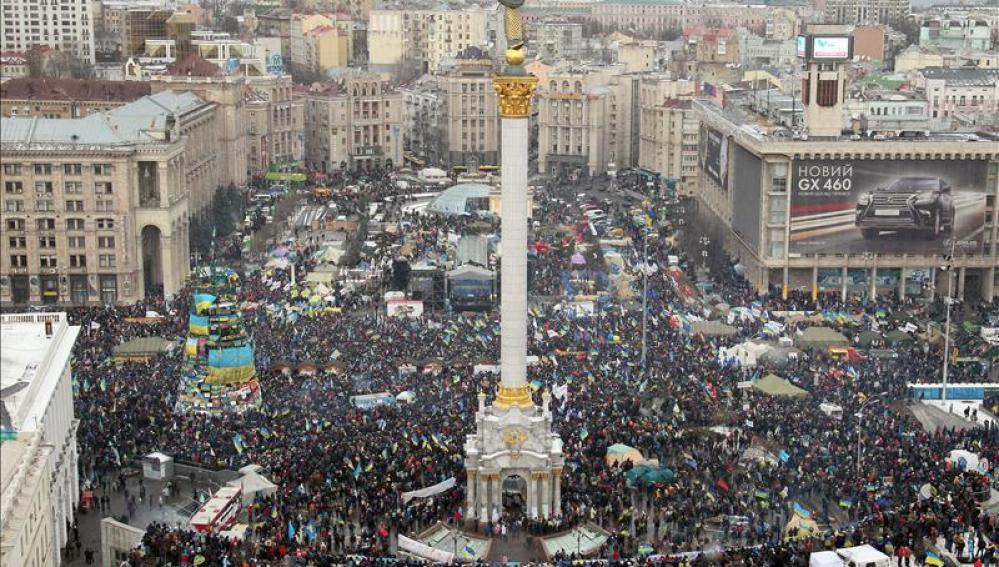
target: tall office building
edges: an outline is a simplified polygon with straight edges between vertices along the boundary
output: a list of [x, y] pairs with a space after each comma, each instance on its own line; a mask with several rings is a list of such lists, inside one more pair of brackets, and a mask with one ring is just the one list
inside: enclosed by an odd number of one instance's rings
[[826, 22], [832, 24], [845, 24], [849, 25], [862, 24], [887, 24], [895, 26], [903, 21], [911, 11], [911, 0], [827, 0], [825, 8]]
[[40, 2], [36, 0], [4, 0], [2, 14], [0, 21], [0, 51], [26, 51], [36, 46], [43, 46], [69, 53], [90, 64], [95, 63], [94, 44], [94, 29], [91, 14], [91, 0], [82, 0], [71, 2]]

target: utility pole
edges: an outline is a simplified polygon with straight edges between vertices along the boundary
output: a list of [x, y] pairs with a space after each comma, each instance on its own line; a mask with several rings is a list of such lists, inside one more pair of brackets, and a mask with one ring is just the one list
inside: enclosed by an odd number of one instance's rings
[[941, 392], [941, 400], [946, 402], [947, 398], [948, 375], [949, 371], [950, 344], [951, 309], [954, 301], [953, 297], [954, 276], [953, 262], [956, 240], [952, 238], [950, 254], [948, 258], [948, 263], [944, 268], [948, 273], [948, 287], [947, 294], [944, 300], [946, 307], [945, 330], [945, 340], [943, 356], [942, 380], [943, 386]]
[[861, 474], [861, 442], [863, 434], [862, 424], [863, 418], [863, 411], [869, 404], [877, 402], [885, 393], [881, 393], [867, 399], [861, 406], [856, 415], [858, 419], [857, 442], [857, 448], [856, 471], [858, 478]]
[[642, 374], [643, 380], [646, 376], [647, 372], [647, 318], [648, 312], [647, 308], [648, 292], [648, 274], [649, 270], [648, 259], [648, 236], [649, 226], [644, 229], [643, 248], [643, 287], [642, 310], [642, 335], [641, 344], [642, 348], [641, 355]]

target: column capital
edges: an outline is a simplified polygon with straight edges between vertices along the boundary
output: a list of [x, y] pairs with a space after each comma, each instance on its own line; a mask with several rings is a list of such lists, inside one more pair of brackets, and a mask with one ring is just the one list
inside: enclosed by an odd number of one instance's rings
[[530, 103], [538, 83], [538, 78], [531, 75], [499, 75], [494, 77], [494, 87], [498, 97], [500, 116], [504, 118], [527, 118], [530, 113]]
[[517, 386], [507, 386], [501, 385], [494, 403], [495, 406], [501, 409], [508, 409], [512, 407], [527, 408], [533, 408], [534, 406], [529, 385]]

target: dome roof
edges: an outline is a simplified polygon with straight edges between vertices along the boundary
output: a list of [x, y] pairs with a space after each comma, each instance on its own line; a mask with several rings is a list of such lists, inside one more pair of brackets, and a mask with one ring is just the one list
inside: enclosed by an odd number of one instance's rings
[[478, 199], [488, 197], [491, 189], [490, 186], [478, 183], [462, 183], [451, 187], [441, 193], [430, 202], [427, 207], [428, 211], [437, 213], [457, 215], [468, 213], [467, 202], [468, 199]]

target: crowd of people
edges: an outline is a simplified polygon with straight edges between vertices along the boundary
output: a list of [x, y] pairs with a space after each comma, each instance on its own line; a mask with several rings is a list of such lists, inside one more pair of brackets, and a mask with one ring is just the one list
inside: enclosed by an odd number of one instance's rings
[[[913, 301], [841, 302], [838, 297], [756, 295], [732, 268], [714, 274], [717, 295], [731, 307], [753, 308], [760, 316], [734, 320], [736, 337], [714, 338], [694, 334], [676, 321], [703, 314], [704, 299], [691, 296], [693, 269], [682, 251], [664, 243], [671, 228], [663, 217], [648, 249], [658, 267], [677, 255], [686, 271], [660, 269], [648, 277], [647, 351], [643, 362], [640, 248], [621, 249], [629, 267], [619, 275], [601, 264], [600, 244], [578, 227], [581, 214], [552, 191], [536, 195], [537, 218], [566, 230], [535, 230], [530, 293], [550, 301], [531, 301], [528, 350], [539, 360], [528, 368], [528, 380], [540, 383], [537, 394], [567, 388], [552, 400], [556, 429], [565, 445], [561, 516], [544, 522], [510, 517], [478, 528], [494, 533], [519, 523], [531, 534], [553, 533], [590, 521], [612, 533], [598, 558], [635, 565], [806, 565], [811, 551], [868, 542], [896, 557], [906, 548], [917, 566], [927, 557], [927, 544], [973, 539], [977, 557], [994, 559], [999, 517], [980, 508], [973, 496], [996, 484], [993, 478], [944, 461], [952, 449], [967, 449], [989, 463], [999, 462], [999, 426], [926, 432], [909, 410], [909, 382], [937, 382], [941, 364], [941, 345], [918, 340], [895, 345], [896, 357], [842, 361], [816, 350], [787, 361], [778, 373], [810, 392], [804, 399], [773, 398], [739, 386], [770, 370], [719, 363], [719, 349], [762, 335], [770, 313], [795, 310], [836, 311], [866, 316], [831, 323], [851, 338], [873, 326], [892, 328], [888, 313], [906, 311], [916, 320], [932, 317], [932, 310]], [[337, 309], [289, 319], [279, 307], [288, 300], [290, 270], [265, 267], [242, 275], [239, 300], [256, 306], [245, 318], [256, 349], [263, 404], [241, 413], [176, 413], [178, 354], [163, 355], [147, 363], [112, 364], [111, 348], [137, 335], [183, 338], [192, 288], [168, 302], [151, 298], [134, 306], [75, 309], [69, 315], [83, 329], [75, 350], [75, 387], [82, 479], [91, 482], [117, 474], [143, 455], [155, 450], [214, 470], [260, 464], [279, 492], [251, 505], [253, 536], [241, 542], [158, 524], [150, 526], [132, 565], [186, 565], [200, 557], [209, 565], [277, 565], [293, 559], [304, 565], [379, 565], [393, 552], [396, 534], [413, 534], [439, 521], [463, 525], [464, 481], [445, 493], [403, 504], [399, 493], [433, 485], [450, 477], [464, 479], [462, 445], [473, 426], [479, 392], [494, 397], [499, 376], [471, 371], [477, 363], [496, 363], [499, 350], [498, 313], [427, 312], [421, 318], [392, 318], [358, 300], [389, 287], [394, 245], [411, 243], [414, 256], [439, 258], [447, 252], [448, 235], [470, 230], [472, 220], [417, 215], [396, 206], [387, 211], [405, 230], [383, 238], [363, 263], [381, 269], [373, 288], [335, 289]], [[598, 280], [611, 300], [598, 302], [595, 315], [581, 318], [563, 307], [563, 272], [572, 271], [571, 256], [585, 244], [586, 280]], [[630, 486], [626, 474], [634, 463], [608, 466], [605, 453], [612, 444], [627, 444], [676, 473], [672, 481], [650, 486]], [[350, 402], [353, 394], [414, 392], [414, 401], [360, 409]], [[608, 211], [612, 223], [637, 242], [641, 234], [625, 204]], [[807, 510], [821, 527], [810, 534], [788, 533], [786, 526], [794, 511]], [[276, 362], [313, 362], [322, 370], [313, 376], [273, 371]], [[988, 369], [955, 367], [951, 379], [989, 380]], [[168, 315], [157, 322], [130, 323], [127, 318], [151, 310]], [[743, 458], [751, 446], [781, 458], [761, 461]], [[312, 269], [308, 248], [295, 259], [299, 275]], [[842, 407], [838, 420], [818, 410], [820, 401]], [[656, 552], [639, 559], [638, 545], [648, 542]], [[934, 487], [934, 497], [919, 498], [924, 483]], [[499, 224], [487, 222], [475, 230], [496, 233]], [[787, 337], [805, 324], [784, 322]], [[364, 212], [351, 195], [343, 208]]]

